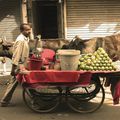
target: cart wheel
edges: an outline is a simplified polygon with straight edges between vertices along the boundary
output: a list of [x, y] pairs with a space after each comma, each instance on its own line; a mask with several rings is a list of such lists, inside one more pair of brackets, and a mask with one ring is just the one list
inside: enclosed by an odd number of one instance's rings
[[52, 111], [59, 105], [61, 96], [60, 94], [60, 90], [59, 89], [54, 87], [55, 88], [47, 88], [49, 87], [45, 88], [34, 89], [24, 88], [23, 91], [23, 99], [26, 105], [32, 110], [36, 112], [43, 113], [51, 112]]
[[105, 97], [105, 93], [103, 88], [99, 81], [92, 80], [92, 83], [89, 85], [85, 87], [79, 87], [81, 86], [77, 87], [69, 88], [67, 92], [68, 93], [66, 99], [67, 99], [67, 103], [70, 108], [77, 112], [82, 113], [90, 113], [95, 111], [99, 109], [102, 105], [104, 101]]
[[85, 86], [79, 86], [81, 85], [77, 86], [69, 87], [67, 91], [68, 95], [69, 95], [75, 99], [79, 101], [84, 100], [82, 101], [87, 101], [95, 97], [96, 95], [100, 90], [100, 83], [99, 79], [94, 79], [96, 80], [93, 79], [90, 84], [91, 85]]

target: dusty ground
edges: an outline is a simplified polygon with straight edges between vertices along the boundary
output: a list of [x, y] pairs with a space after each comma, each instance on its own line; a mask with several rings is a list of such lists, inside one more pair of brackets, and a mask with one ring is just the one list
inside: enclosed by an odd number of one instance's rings
[[[119, 104], [115, 106], [113, 105], [112, 98], [110, 93], [109, 88], [105, 88], [106, 94], [105, 102], [104, 103], [102, 107], [97, 111], [93, 113], [87, 114], [82, 114], [74, 112], [65, 104], [60, 105], [55, 112], [51, 113], [43, 114], [38, 114], [33, 112], [29, 109], [26, 106], [23, 101], [22, 96], [22, 90], [21, 86], [18, 86], [14, 94], [12, 101], [15, 105], [16, 106], [8, 107], [4, 108], [0, 107], [0, 120], [23, 120], [21, 119], [30, 120], [104, 120], [115, 120], [119, 119], [120, 115], [120, 106]], [[6, 85], [4, 85], [9, 77], [5, 78], [7, 79], [2, 80], [0, 79], [2, 85], [0, 85], [0, 99], [5, 91]]]

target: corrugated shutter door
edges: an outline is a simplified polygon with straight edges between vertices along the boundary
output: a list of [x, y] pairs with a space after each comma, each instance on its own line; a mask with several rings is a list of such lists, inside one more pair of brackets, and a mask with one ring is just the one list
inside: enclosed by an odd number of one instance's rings
[[112, 34], [115, 32], [118, 32], [120, 29], [120, 1], [118, 0], [81, 0], [66, 0], [66, 4], [67, 22], [67, 39], [72, 39], [75, 35], [79, 35], [80, 37], [84, 39], [94, 37], [100, 36], [104, 36]]
[[20, 0], [0, 0], [0, 37], [4, 37], [5, 36], [7, 40], [13, 41], [14, 40], [15, 40], [19, 32], [20, 18]]

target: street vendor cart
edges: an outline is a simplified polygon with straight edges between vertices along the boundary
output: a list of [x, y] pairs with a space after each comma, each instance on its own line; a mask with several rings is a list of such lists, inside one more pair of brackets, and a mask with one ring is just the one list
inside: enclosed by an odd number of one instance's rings
[[[62, 102], [66, 102], [67, 105], [73, 110], [80, 113], [90, 113], [95, 111], [99, 109], [102, 105], [104, 101], [105, 97], [105, 92], [102, 84], [101, 83], [100, 77], [110, 77], [110, 76], [119, 78], [120, 74], [120, 71], [115, 71], [111, 61], [105, 51], [100, 48], [94, 55], [90, 54], [86, 56], [84, 56], [84, 60], [81, 56], [81, 63], [78, 70], [75, 69], [78, 67], [79, 54], [78, 50], [75, 55], [75, 51], [72, 50], [70, 51], [74, 53], [72, 59], [69, 57], [71, 57], [70, 52], [67, 56], [62, 56], [60, 57], [65, 59], [61, 60], [62, 66], [62, 70], [49, 69], [50, 67], [49, 68], [48, 66], [46, 70], [40, 70], [38, 65], [42, 65], [40, 59], [40, 64], [36, 65], [37, 70], [32, 68], [36, 67], [32, 60], [33, 65], [29, 71], [25, 74], [19, 74], [17, 77], [18, 81], [22, 84], [23, 88], [23, 99], [26, 105], [32, 110], [36, 112], [43, 113], [50, 112], [56, 109]], [[44, 59], [45, 57], [50, 60], [50, 64], [53, 62], [50, 56], [50, 51], [46, 50], [48, 55], [44, 54]], [[51, 55], [53, 59], [54, 54], [53, 51]], [[49, 62], [44, 61], [47, 65]], [[73, 64], [68, 64], [68, 61]], [[72, 68], [69, 70], [70, 66]]]
[[37, 70], [33, 70], [26, 74], [18, 75], [18, 79], [21, 84], [22, 82], [23, 90], [23, 99], [25, 103], [28, 107], [34, 111], [42, 113], [50, 112], [57, 108], [60, 103], [64, 101], [67, 105], [75, 111], [77, 112], [84, 113], [90, 113], [95, 111], [99, 109], [102, 105], [104, 101], [105, 97], [105, 93], [98, 76], [94, 73], [86, 71], [67, 71], [49, 70], [43, 71]]

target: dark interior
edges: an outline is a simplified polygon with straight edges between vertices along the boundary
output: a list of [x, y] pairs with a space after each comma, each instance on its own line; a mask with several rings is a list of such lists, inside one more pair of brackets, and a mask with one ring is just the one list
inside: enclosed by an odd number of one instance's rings
[[37, 2], [33, 2], [33, 19], [35, 32], [36, 36], [37, 34], [41, 34], [42, 38], [43, 39], [58, 38], [58, 27], [57, 12], [58, 14], [57, 10], [57, 6], [56, 2], [50, 2], [44, 1], [46, 2], [39, 1], [35, 1]]

